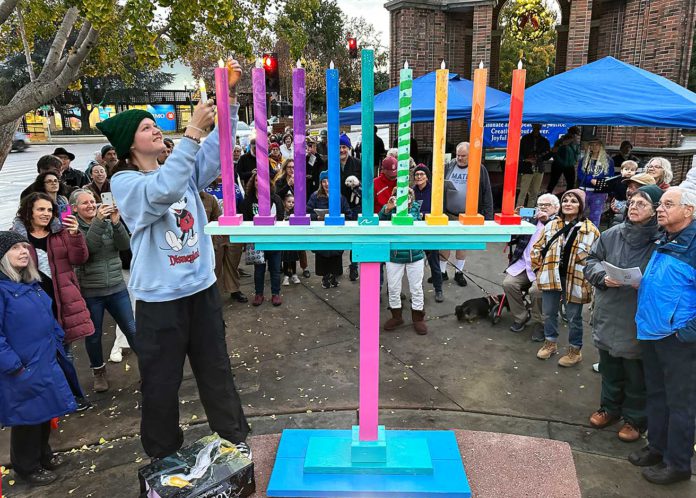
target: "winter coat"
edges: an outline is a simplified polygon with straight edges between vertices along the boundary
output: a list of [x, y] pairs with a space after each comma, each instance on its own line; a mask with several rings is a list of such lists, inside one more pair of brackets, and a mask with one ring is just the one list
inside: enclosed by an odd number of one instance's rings
[[[253, 221], [254, 216], [258, 213], [258, 199], [254, 197], [247, 197], [245, 200], [243, 212], [242, 211], [244, 221]], [[270, 196], [271, 214], [273, 214], [273, 209], [275, 206], [275, 217], [276, 221], [284, 221], [284, 205], [280, 198], [275, 194], [271, 194]]]
[[85, 238], [89, 253], [89, 258], [86, 263], [75, 268], [76, 273], [82, 290], [89, 289], [104, 289], [111, 288], [124, 283], [122, 268], [119, 252], [130, 248], [130, 237], [122, 222], [114, 225], [109, 221], [95, 217], [90, 225], [77, 216], [80, 231]]
[[573, 242], [565, 282], [562, 286], [560, 271], [560, 266], [562, 259], [563, 244], [560, 237], [556, 238], [548, 249], [546, 256], [542, 258], [541, 252], [554, 235], [566, 225], [562, 218], [557, 218], [546, 224], [541, 236], [534, 246], [531, 252], [532, 262], [532, 268], [537, 274], [537, 286], [542, 291], [563, 291], [564, 286], [567, 302], [581, 304], [590, 303], [592, 295], [592, 286], [585, 278], [583, 272], [587, 257], [593, 244], [600, 234], [592, 222], [587, 219], [581, 222], [577, 235]]
[[[55, 219], [51, 222], [47, 244], [49, 265], [50, 265], [58, 323], [65, 332], [65, 341], [69, 343], [94, 333], [94, 326], [91, 320], [90, 314], [81, 293], [78, 279], [72, 267], [85, 264], [89, 257], [88, 248], [82, 233], [72, 234], [62, 228], [59, 220]], [[27, 228], [16, 218], [12, 229], [27, 237]], [[38, 257], [33, 246], [30, 253], [38, 267]]]
[[65, 375], [59, 366], [57, 358], [65, 355], [62, 344], [64, 333], [53, 316], [50, 299], [37, 284], [16, 283], [0, 272], [0, 425], [8, 426], [40, 424], [76, 410], [76, 404]]
[[414, 195], [416, 201], [420, 202], [420, 211], [422, 215], [429, 214], [431, 210], [432, 185], [429, 180], [428, 182], [423, 190], [420, 190], [418, 186], [413, 186]]
[[361, 162], [352, 156], [348, 156], [346, 164], [342, 167], [340, 177], [341, 195], [348, 199], [350, 198], [351, 188], [344, 184], [349, 176], [354, 176], [360, 180], [362, 186], [362, 167]]
[[[399, 250], [390, 250], [390, 262], [400, 264], [405, 264], [415, 262], [421, 260], [426, 256], [423, 250], [414, 250], [403, 249]], [[408, 213], [412, 216], [414, 220], [421, 220], [420, 205], [419, 201], [414, 201], [409, 208]], [[391, 220], [396, 211], [395, 209], [388, 213], [386, 211], [386, 205], [381, 208], [378, 215], [379, 220]]]
[[679, 340], [686, 342], [696, 342], [696, 221], [692, 221], [690, 225], [680, 232], [674, 240], [668, 241], [664, 236], [659, 242], [644, 273], [639, 290], [638, 299], [638, 310], [635, 318], [637, 327], [639, 340], [658, 340], [676, 333]]
[[659, 231], [655, 218], [646, 225], [635, 225], [628, 221], [604, 231], [593, 246], [588, 257], [584, 271], [585, 278], [595, 287], [595, 297], [592, 320], [594, 346], [608, 352], [615, 358], [637, 359], [641, 357], [640, 345], [637, 339], [634, 319], [637, 309], [638, 291], [631, 286], [607, 287], [604, 282], [606, 273], [602, 265], [603, 260], [619, 268], [639, 267], [643, 273], [656, 247], [655, 242], [659, 237]]
[[87, 184], [83, 188], [90, 190], [94, 195], [97, 203], [101, 203], [101, 194], [107, 192], [111, 192], [110, 182], [107, 178], [101, 188], [100, 188], [93, 182]]
[[373, 180], [374, 204], [374, 212], [379, 213], [382, 208], [387, 204], [389, 199], [392, 195], [393, 191], [397, 184], [396, 178], [389, 180], [384, 174], [380, 174]]
[[[317, 192], [313, 192], [310, 197], [306, 205], [307, 211], [313, 221], [318, 219], [315, 209], [329, 209], [329, 201], [328, 197], [318, 196]], [[355, 217], [345, 197], [341, 195], [340, 209], [341, 209], [340, 213], [345, 215], [346, 220], [354, 220]]]
[[577, 183], [579, 188], [588, 191], [594, 191], [595, 187], [590, 180], [597, 179], [607, 178], [615, 176], [614, 169], [614, 164], [611, 158], [607, 157], [608, 165], [605, 172], [601, 172], [597, 174], [592, 171], [594, 165], [592, 160], [588, 163], [586, 170], [584, 163], [584, 157], [579, 159], [577, 169]]

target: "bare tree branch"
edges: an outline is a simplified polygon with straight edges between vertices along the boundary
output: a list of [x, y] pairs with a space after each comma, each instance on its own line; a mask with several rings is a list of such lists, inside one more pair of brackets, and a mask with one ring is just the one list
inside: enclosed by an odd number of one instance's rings
[[66, 13], [60, 26], [56, 34], [44, 64], [42, 71], [36, 81], [47, 82], [51, 80], [55, 77], [55, 67], [60, 60], [64, 49], [71, 31], [78, 17], [78, 11], [76, 7], [71, 7]]
[[9, 17], [12, 13], [19, 1], [20, 0], [3, 0], [0, 4], [0, 25], [4, 23]]
[[18, 91], [6, 106], [0, 106], [0, 126], [19, 118], [27, 112], [40, 106], [62, 94], [71, 82], [78, 76], [80, 65], [95, 45], [99, 35], [98, 31], [90, 27], [81, 46], [72, 48], [76, 49], [68, 56], [60, 73], [54, 78], [49, 81], [41, 81], [41, 76], [33, 82], [28, 84]]

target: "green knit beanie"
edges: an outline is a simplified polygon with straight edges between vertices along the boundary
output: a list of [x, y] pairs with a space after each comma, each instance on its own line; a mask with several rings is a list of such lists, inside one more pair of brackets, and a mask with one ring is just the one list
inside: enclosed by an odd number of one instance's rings
[[155, 120], [151, 113], [138, 109], [134, 109], [123, 112], [121, 112], [95, 125], [105, 135], [115, 150], [119, 159], [124, 159], [128, 154], [134, 139], [134, 136], [140, 123], [143, 119], [148, 118]]

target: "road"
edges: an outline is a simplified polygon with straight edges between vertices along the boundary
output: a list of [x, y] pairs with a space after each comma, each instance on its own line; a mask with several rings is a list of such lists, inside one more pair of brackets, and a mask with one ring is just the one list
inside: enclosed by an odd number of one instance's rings
[[[20, 193], [34, 180], [37, 174], [36, 169], [36, 163], [41, 156], [52, 153], [56, 145], [33, 145], [23, 152], [11, 152], [0, 171], [0, 229], [8, 229], [17, 211]], [[89, 162], [107, 141], [103, 143], [84, 143], [63, 145], [68, 151], [74, 153], [76, 158], [71, 165], [77, 169], [84, 170]]]

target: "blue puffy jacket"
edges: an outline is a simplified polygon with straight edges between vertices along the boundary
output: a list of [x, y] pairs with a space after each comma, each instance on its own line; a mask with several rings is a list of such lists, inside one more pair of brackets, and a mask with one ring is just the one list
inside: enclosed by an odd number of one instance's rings
[[685, 342], [696, 342], [696, 222], [693, 222], [672, 241], [662, 239], [651, 258], [640, 286], [638, 297], [638, 310], [636, 315], [637, 337], [641, 340], [658, 340], [676, 333], [677, 338]]
[[62, 344], [64, 333], [53, 316], [50, 299], [37, 284], [16, 283], [0, 272], [0, 425], [7, 426], [39, 424], [74, 411], [76, 404], [65, 375], [58, 362], [58, 357], [65, 355]]

